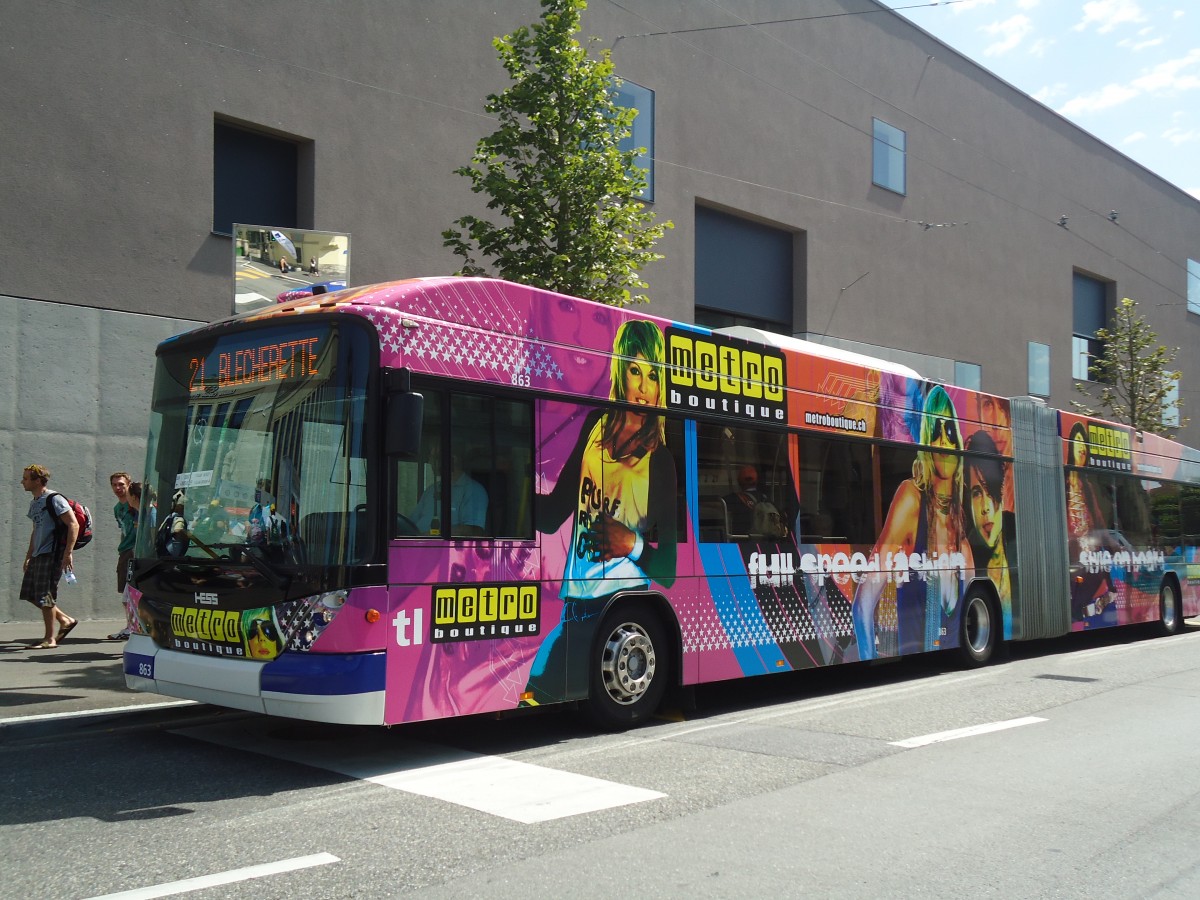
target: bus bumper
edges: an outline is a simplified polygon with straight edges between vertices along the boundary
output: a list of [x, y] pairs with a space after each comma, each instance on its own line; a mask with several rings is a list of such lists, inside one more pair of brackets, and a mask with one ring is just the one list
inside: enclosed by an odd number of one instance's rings
[[384, 723], [385, 653], [347, 654], [285, 653], [270, 663], [233, 659], [162, 649], [146, 635], [131, 635], [124, 652], [124, 673], [128, 688], [198, 701], [225, 707], [297, 719], [343, 724], [379, 725]]

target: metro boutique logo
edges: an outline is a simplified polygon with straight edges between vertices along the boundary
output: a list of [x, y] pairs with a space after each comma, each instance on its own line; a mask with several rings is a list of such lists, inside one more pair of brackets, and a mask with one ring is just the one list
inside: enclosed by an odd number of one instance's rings
[[398, 610], [392, 622], [397, 646], [405, 647], [423, 644], [427, 638], [433, 644], [515, 637], [528, 637], [540, 634], [540, 585], [524, 584], [436, 585], [432, 592], [432, 623], [427, 636], [424, 629], [424, 609]]
[[666, 337], [668, 348], [668, 408], [686, 411], [702, 410], [740, 418], [786, 423], [786, 368], [783, 354], [770, 348], [716, 334], [704, 335], [669, 327]]

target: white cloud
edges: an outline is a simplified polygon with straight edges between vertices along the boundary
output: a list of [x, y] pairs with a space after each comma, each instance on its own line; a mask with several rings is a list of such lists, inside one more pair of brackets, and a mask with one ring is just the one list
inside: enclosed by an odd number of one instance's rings
[[[1097, 91], [1073, 97], [1057, 110], [1068, 118], [1096, 112], [1123, 104], [1145, 93], [1168, 94], [1191, 90], [1200, 89], [1200, 75], [1186, 70], [1194, 66], [1200, 69], [1200, 47], [1183, 57], [1161, 63], [1127, 84], [1110, 83]], [[1181, 129], [1173, 128], [1173, 132], [1183, 133]]]
[[1146, 139], [1147, 137], [1146, 132], [1139, 131], [1131, 134], [1124, 138], [1122, 142], [1123, 145], [1127, 145], [1137, 143]]
[[1069, 87], [1066, 83], [1061, 82], [1050, 85], [1044, 86], [1036, 92], [1030, 95], [1036, 100], [1047, 105], [1052, 105], [1055, 100], [1065, 95], [1069, 92]]
[[1047, 54], [1058, 42], [1052, 38], [1038, 38], [1030, 47], [1028, 51], [1028, 55], [1040, 58], [1044, 58]]
[[[1200, 88], [1200, 47], [1189, 52], [1186, 56], [1160, 63], [1145, 74], [1135, 79], [1130, 84], [1140, 91], [1157, 92], [1174, 92], [1192, 90]], [[1187, 71], [1192, 68], [1198, 71]]]
[[1107, 33], [1124, 24], [1133, 24], [1148, 21], [1137, 0], [1091, 0], [1083, 5], [1084, 19], [1074, 26], [1074, 30], [1082, 31], [1095, 24], [1099, 33]]
[[1010, 51], [1019, 45], [1034, 29], [1031, 20], [1023, 15], [1016, 15], [1006, 20], [994, 22], [980, 29], [997, 40], [984, 49], [984, 54], [988, 56], [1001, 55]]
[[1200, 142], [1200, 130], [1194, 128], [1186, 130], [1176, 127], [1172, 127], [1163, 132], [1162, 137], [1174, 146], [1178, 147], [1184, 144], [1191, 143]]
[[1107, 109], [1124, 103], [1138, 96], [1140, 91], [1125, 85], [1109, 84], [1097, 91], [1072, 98], [1059, 108], [1058, 112], [1066, 117], [1070, 118]]
[[1129, 40], [1123, 40], [1118, 42], [1117, 46], [1129, 48], [1136, 52], [1163, 44], [1166, 39], [1159, 37], [1137, 42]]

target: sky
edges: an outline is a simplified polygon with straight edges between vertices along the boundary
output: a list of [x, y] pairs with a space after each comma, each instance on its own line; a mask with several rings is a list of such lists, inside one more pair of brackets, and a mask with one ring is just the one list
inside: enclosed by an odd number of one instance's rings
[[919, 27], [1176, 186], [1200, 199], [1200, 2], [1194, 0], [910, 0], [882, 0]]

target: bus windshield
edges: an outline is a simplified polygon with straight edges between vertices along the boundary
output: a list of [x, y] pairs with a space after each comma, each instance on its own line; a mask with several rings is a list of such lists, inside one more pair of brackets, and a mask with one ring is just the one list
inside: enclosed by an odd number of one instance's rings
[[165, 344], [157, 360], [137, 556], [141, 558], [213, 560], [275, 566], [356, 564], [363, 561], [371, 545], [366, 508], [369, 472], [365, 430], [371, 344], [368, 332], [354, 322], [308, 320], [241, 331], [203, 333], [184, 342]]

